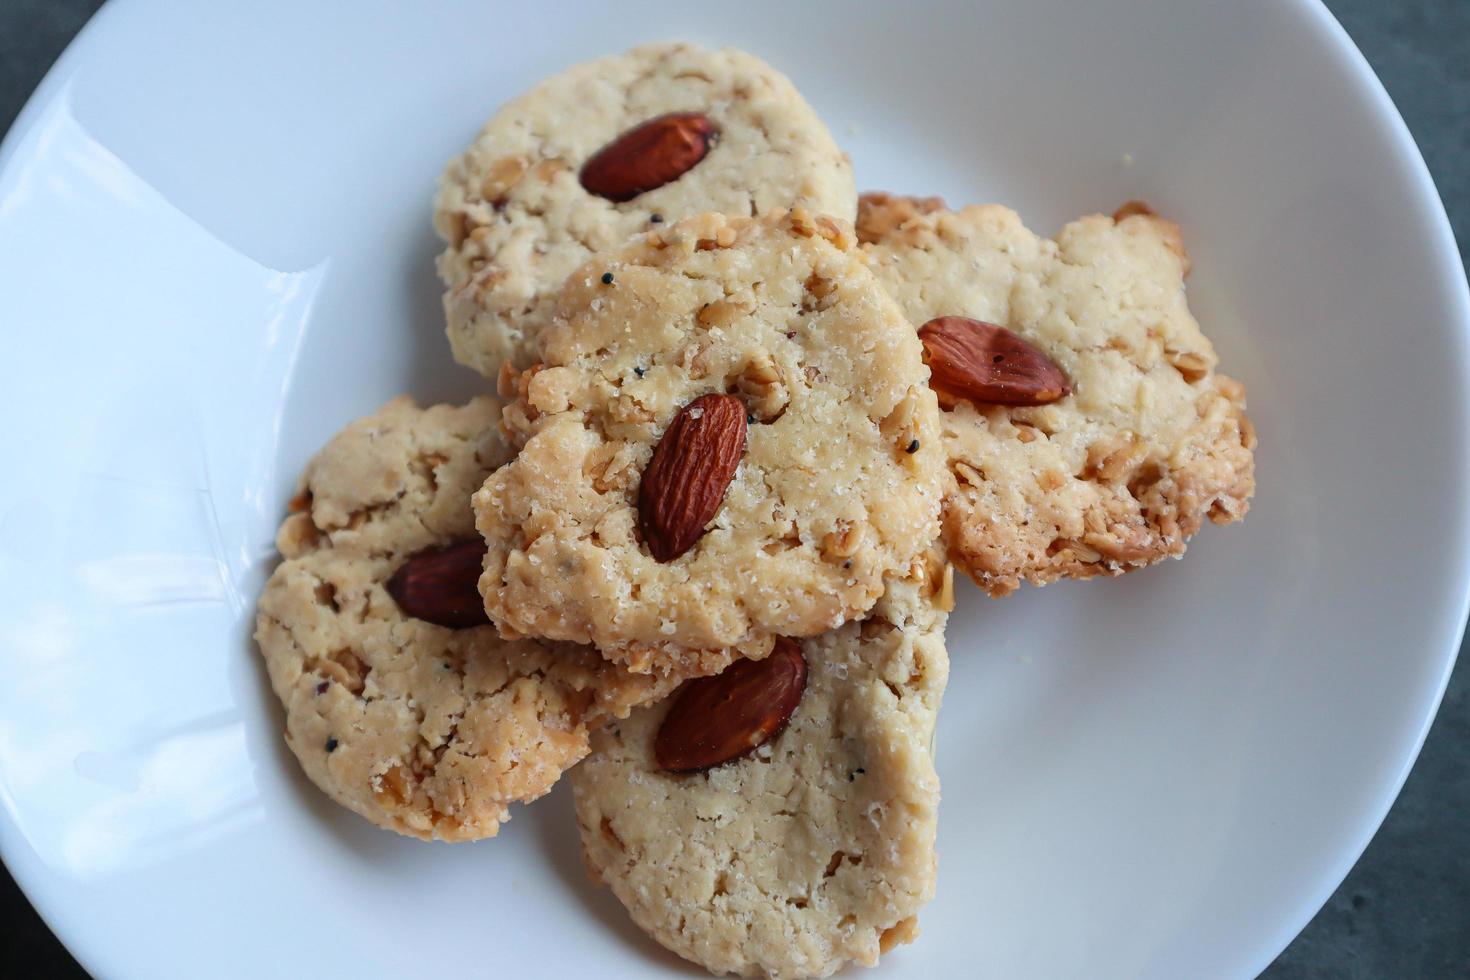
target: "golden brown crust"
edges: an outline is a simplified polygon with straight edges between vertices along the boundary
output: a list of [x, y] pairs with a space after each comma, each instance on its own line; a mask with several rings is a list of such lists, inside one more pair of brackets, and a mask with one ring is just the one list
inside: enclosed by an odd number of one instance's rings
[[916, 325], [938, 316], [967, 316], [1008, 327], [1046, 354], [1068, 374], [1074, 393], [1051, 405], [1022, 408], [962, 404], [942, 413], [945, 447], [956, 486], [945, 505], [944, 532], [954, 561], [991, 594], [1005, 594], [1026, 580], [1039, 585], [1061, 578], [1119, 574], [1179, 554], [1206, 518], [1221, 524], [1242, 518], [1253, 490], [1254, 432], [1244, 414], [1245, 394], [1241, 384], [1215, 371], [1216, 354], [1188, 310], [1182, 284], [1188, 261], [1177, 226], [1135, 203], [1120, 209], [1118, 219], [1096, 214], [1068, 224], [1054, 239], [1038, 238], [1007, 208], [991, 205], [946, 212], [933, 204], [879, 195], [863, 197], [858, 223], [874, 270]]
[[859, 241], [866, 244], [883, 240], [894, 234], [908, 221], [943, 210], [946, 204], [942, 198], [935, 196], [921, 198], [894, 195], [883, 192], [870, 192], [862, 195], [856, 223], [856, 231]]
[[[916, 336], [862, 261], [849, 225], [799, 210], [753, 218], [700, 214], [585, 265], [563, 288], [559, 318], [542, 337], [543, 363], [507, 384], [517, 395], [503, 416], [520, 453], [473, 497], [479, 528], [489, 545], [481, 588], [489, 615], [505, 633], [593, 643], [603, 654], [636, 670], [691, 676], [719, 671], [734, 655], [764, 657], [776, 636], [813, 636], [864, 613], [882, 593], [884, 575], [903, 568], [936, 537], [945, 476], [938, 446], [938, 412]], [[745, 453], [706, 532], [689, 551], [669, 562], [655, 561], [638, 533], [638, 488], [655, 446], [681, 408], [711, 392], [742, 399], [750, 418]]]
[[1112, 216], [1114, 222], [1121, 225], [1130, 218], [1139, 218], [1178, 256], [1182, 265], [1182, 277], [1187, 278], [1192, 268], [1192, 261], [1185, 247], [1181, 230], [1177, 224], [1161, 217], [1145, 202], [1138, 200], [1130, 200], [1116, 209]]
[[[556, 287], [595, 252], [619, 247], [630, 235], [704, 211], [746, 215], [799, 204], [851, 221], [856, 198], [850, 164], [815, 113], [787, 78], [754, 56], [735, 50], [706, 50], [686, 43], [648, 45], [567, 69], [502, 107], [463, 154], [448, 165], [435, 200], [435, 227], [448, 245], [438, 261], [451, 346], [456, 360], [493, 378], [505, 359], [520, 369], [532, 362], [535, 337], [551, 318]], [[589, 193], [579, 182], [578, 172], [588, 159], [629, 129], [667, 112], [707, 112], [720, 136], [700, 163], [676, 180], [620, 203]]]
[[536, 799], [588, 751], [588, 729], [666, 692], [669, 686], [617, 669], [587, 647], [501, 639], [492, 626], [452, 630], [405, 616], [385, 589], [387, 579], [412, 553], [475, 536], [468, 495], [509, 453], [494, 429], [500, 406], [492, 399], [421, 409], [404, 397], [346, 428], [308, 466], [296, 504], [277, 537], [284, 560], [271, 576], [259, 603], [256, 634], [274, 689], [286, 710], [286, 739], [307, 774], [326, 794], [379, 826], [422, 839], [470, 840], [493, 835], [509, 816], [509, 804]]

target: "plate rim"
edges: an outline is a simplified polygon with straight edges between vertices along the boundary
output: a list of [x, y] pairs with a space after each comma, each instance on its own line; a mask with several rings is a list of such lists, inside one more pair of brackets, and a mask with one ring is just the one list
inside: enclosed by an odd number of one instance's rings
[[[41, 869], [32, 860], [21, 861], [22, 852], [31, 850], [19, 833], [11, 817], [12, 802], [4, 782], [0, 780], [0, 860], [36, 914], [59, 942], [88, 975], [95, 977], [104, 976], [100, 952], [92, 948], [84, 925], [73, 920], [63, 925], [64, 908], [45, 893]], [[125, 4], [126, 0], [106, 0], [66, 45], [21, 107], [10, 127], [0, 138], [0, 178], [8, 172], [17, 153], [43, 112], [66, 84], [83, 55], [82, 50], [99, 32], [98, 24], [115, 20], [117, 9]]]
[[[1470, 369], [1470, 285], [1443, 199], [1411, 130], [1372, 64], [1323, 0], [1292, 0], [1292, 4], [1333, 55], [1351, 66], [1352, 83], [1374, 117], [1389, 130], [1395, 153], [1410, 166], [1416, 199], [1427, 206], [1427, 223], [1437, 240], [1435, 277], [1444, 286], [1460, 343], [1460, 372], [1463, 378]], [[1444, 628], [1440, 667], [1409, 746], [1391, 778], [1382, 786], [1374, 805], [1357, 815], [1353, 844], [1345, 849], [1335, 868], [1321, 875], [1294, 917], [1283, 924], [1252, 965], [1250, 976], [1259, 975], [1279, 957], [1324, 907], [1359, 862], [1389, 814], [1418, 758], [1441, 706], [1470, 621], [1470, 522], [1462, 520], [1458, 545], [1461, 558], [1457, 586], [1446, 591], [1447, 598], [1458, 592], [1458, 605], [1451, 604]], [[1463, 450], [1460, 459], [1461, 511], [1466, 509], [1465, 487], [1470, 485], [1470, 450]], [[1470, 391], [1462, 388], [1457, 403], [1463, 421], [1470, 412]]]
[[[1413, 223], [1434, 236], [1435, 267], [1428, 272], [1444, 292], [1453, 328], [1449, 335], [1459, 337], [1459, 375], [1470, 383], [1470, 285], [1445, 205], [1414, 136], [1375, 69], [1323, 0], [1288, 0], [1288, 13], [1302, 18], [1330, 56], [1343, 62], [1357, 98], [1391, 139], [1392, 149], [1412, 175], [1412, 195], [1421, 210]], [[1354, 842], [1342, 850], [1339, 861], [1311, 876], [1303, 876], [1305, 897], [1293, 916], [1284, 916], [1273, 937], [1262, 937], [1259, 956], [1242, 958], [1253, 977], [1267, 968], [1311, 922], [1354, 868], [1381, 827], [1415, 765], [1438, 713], [1455, 667], [1470, 614], [1470, 521], [1462, 521], [1458, 544], [1462, 560], [1457, 581], [1445, 593], [1447, 616], [1443, 617], [1437, 669], [1429, 696], [1424, 699], [1407, 748], [1390, 777], [1379, 786], [1376, 801], [1345, 821]], [[67, 916], [67, 910], [49, 894], [42, 869], [11, 819], [12, 800], [0, 781], [0, 859], [47, 928], [87, 972], [97, 977], [109, 973], [92, 943], [88, 924]], [[31, 93], [0, 141], [0, 177], [5, 174], [45, 108], [57, 97], [97, 39], [119, 15], [117, 11], [140, 5], [138, 0], [107, 0], [71, 39]], [[1470, 483], [1470, 447], [1465, 447], [1460, 458], [1462, 512]], [[1470, 422], [1470, 387], [1462, 387], [1457, 406], [1463, 422]]]

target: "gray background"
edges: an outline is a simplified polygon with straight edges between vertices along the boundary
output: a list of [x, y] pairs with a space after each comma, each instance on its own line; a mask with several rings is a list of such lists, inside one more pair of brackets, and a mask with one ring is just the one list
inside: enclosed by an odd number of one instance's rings
[[[1470, 977], [1470, 695], [1467, 670], [1462, 663], [1451, 684], [1423, 752], [1400, 797], [1365, 855], [1323, 910], [1265, 973], [1272, 980]], [[1470, 0], [1328, 0], [1328, 5], [1367, 56], [1405, 118], [1428, 163], [1450, 215], [1463, 258], [1470, 247]], [[0, 0], [0, 132], [7, 128], [47, 68], [99, 4], [90, 0]], [[35, 914], [7, 874], [0, 874], [0, 976], [83, 977], [83, 973]]]

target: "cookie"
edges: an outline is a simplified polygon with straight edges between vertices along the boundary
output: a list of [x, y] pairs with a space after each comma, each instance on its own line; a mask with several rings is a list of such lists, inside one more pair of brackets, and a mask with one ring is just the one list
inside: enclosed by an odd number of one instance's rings
[[[469, 149], [447, 166], [435, 202], [435, 228], [448, 245], [438, 261], [452, 351], [457, 361], [494, 378], [503, 360], [524, 368], [532, 360], [532, 343], [550, 314], [556, 286], [595, 252], [620, 246], [634, 233], [704, 211], [749, 215], [798, 204], [852, 221], [856, 200], [850, 164], [816, 115], [788, 79], [757, 58], [736, 50], [707, 51], [688, 44], [656, 44], [570, 68], [505, 105], [486, 125]], [[606, 147], [648, 122], [681, 113], [705, 118], [698, 132], [676, 132], [639, 161], [643, 174], [665, 179], [708, 149], [686, 172], [624, 200], [610, 200], [606, 166], [593, 194], [584, 184], [585, 167]], [[622, 187], [625, 192], [650, 184], [647, 180]], [[675, 166], [654, 174], [649, 166]], [[636, 156], [621, 152], [624, 164]]]
[[[619, 670], [587, 647], [501, 639], [490, 625], [455, 630], [405, 615], [386, 585], [411, 556], [458, 541], [475, 541], [469, 495], [509, 451], [495, 429], [500, 404], [484, 397], [463, 406], [421, 408], [401, 397], [337, 435], [307, 467], [294, 508], [277, 535], [283, 563], [274, 571], [259, 602], [256, 636], [275, 692], [286, 709], [286, 739], [310, 779], [334, 800], [380, 826], [414, 837], [458, 841], [492, 836], [508, 817], [508, 804], [537, 798], [588, 750], [588, 729], [664, 692], [656, 680]], [[467, 585], [471, 590], [478, 563], [471, 561]]]
[[[777, 636], [815, 636], [867, 611], [882, 593], [884, 575], [902, 570], [936, 538], [945, 475], [938, 445], [938, 410], [915, 334], [864, 264], [848, 226], [798, 210], [756, 219], [705, 214], [644, 237], [583, 267], [566, 282], [557, 316], [541, 338], [542, 363], [506, 380], [505, 428], [521, 451], [473, 497], [478, 527], [489, 545], [481, 588], [489, 615], [504, 632], [591, 644], [631, 669], [684, 677], [719, 672], [735, 654], [762, 658]], [[644, 498], [671, 505], [689, 549], [670, 558], [659, 511]], [[673, 449], [677, 432], [702, 432], [714, 442]]]
[[639, 710], [593, 734], [593, 753], [569, 775], [586, 862], [593, 876], [608, 885], [639, 927], [669, 949], [717, 974], [823, 977], [850, 963], [874, 966], [882, 952], [917, 936], [917, 912], [933, 895], [937, 865], [935, 841], [939, 788], [930, 746], [948, 668], [942, 631], [953, 594], [944, 587], [947, 565], [937, 561], [894, 583], [868, 619], [802, 642], [808, 672], [806, 690], [783, 732], [747, 757], [699, 773], [678, 775], [662, 771], [654, 760], [655, 734], [674, 699]]
[[1071, 222], [1052, 240], [1034, 235], [1011, 210], [993, 205], [947, 211], [940, 200], [864, 195], [857, 229], [877, 275], [917, 328], [937, 317], [966, 317], [1008, 328], [1056, 365], [1070, 382], [1070, 394], [1050, 404], [1017, 407], [961, 401], [941, 413], [945, 450], [956, 485], [945, 504], [944, 529], [952, 560], [992, 595], [1008, 593], [1021, 583], [1120, 574], [1180, 554], [1206, 518], [1222, 525], [1243, 518], [1252, 494], [1254, 431], [1245, 414], [1245, 392], [1242, 384], [1216, 371], [1217, 355], [1188, 309], [1183, 282], [1190, 265], [1177, 227], [1138, 204]]

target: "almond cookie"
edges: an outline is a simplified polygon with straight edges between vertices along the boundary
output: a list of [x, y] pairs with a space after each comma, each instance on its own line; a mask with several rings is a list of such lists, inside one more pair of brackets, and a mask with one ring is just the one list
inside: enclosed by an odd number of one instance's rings
[[[259, 602], [256, 636], [275, 692], [286, 709], [286, 739], [310, 779], [333, 799], [378, 825], [417, 838], [461, 841], [493, 836], [508, 817], [508, 804], [536, 799], [588, 751], [588, 729], [665, 692], [653, 678], [624, 672], [583, 646], [502, 640], [482, 616], [473, 584], [481, 563], [469, 503], [470, 493], [509, 452], [495, 428], [500, 406], [491, 398], [423, 409], [402, 397], [340, 432], [311, 463], [277, 541], [284, 561], [273, 573]], [[456, 577], [443, 549], [467, 541], [472, 555]], [[400, 601], [434, 623], [405, 613]]]
[[744, 758], [689, 775], [662, 771], [653, 748], [673, 699], [638, 711], [594, 734], [592, 754], [570, 775], [586, 863], [594, 877], [609, 885], [640, 927], [667, 948], [717, 974], [824, 977], [850, 963], [875, 966], [880, 954], [917, 936], [917, 912], [933, 895], [937, 863], [935, 846], [939, 785], [930, 745], [948, 668], [942, 630], [953, 595], [946, 587], [948, 566], [936, 561], [894, 583], [870, 617], [801, 643], [808, 671], [805, 691], [783, 732]]
[[545, 81], [499, 110], [464, 154], [449, 164], [435, 200], [435, 227], [448, 246], [439, 259], [450, 343], [456, 360], [493, 378], [505, 359], [522, 368], [532, 360], [531, 343], [550, 315], [555, 288], [594, 252], [621, 246], [631, 234], [707, 210], [747, 216], [799, 203], [851, 221], [857, 204], [850, 163], [789, 80], [756, 57], [734, 50], [707, 51], [688, 44], [656, 44], [577, 66]]
[[[1010, 209], [990, 205], [947, 212], [940, 201], [870, 194], [861, 201], [858, 231], [877, 275], [920, 331], [941, 397], [944, 449], [957, 485], [945, 504], [944, 529], [952, 560], [992, 595], [1006, 594], [1025, 580], [1039, 585], [1064, 577], [1117, 575], [1181, 553], [1206, 517], [1221, 525], [1243, 518], [1253, 491], [1254, 432], [1245, 414], [1244, 386], [1215, 370], [1218, 357], [1187, 307], [1184, 283], [1190, 265], [1177, 227], [1138, 204], [1071, 222], [1053, 240], [1035, 236]], [[1018, 381], [1039, 404], [994, 404], [1014, 400], [1004, 385]], [[991, 363], [1012, 372], [1008, 379], [985, 378]], [[975, 381], [997, 381], [1000, 387], [975, 387]]]
[[542, 363], [505, 379], [505, 427], [521, 452], [474, 495], [477, 525], [489, 545], [481, 588], [490, 617], [503, 632], [591, 644], [635, 670], [685, 676], [719, 672], [735, 654], [762, 658], [777, 636], [815, 636], [862, 614], [879, 599], [885, 574], [903, 570], [936, 536], [945, 475], [938, 443], [938, 411], [914, 332], [865, 266], [848, 226], [797, 210], [756, 219], [705, 214], [642, 236], [621, 251], [597, 258], [567, 279], [556, 318], [541, 337]]

